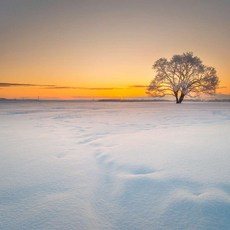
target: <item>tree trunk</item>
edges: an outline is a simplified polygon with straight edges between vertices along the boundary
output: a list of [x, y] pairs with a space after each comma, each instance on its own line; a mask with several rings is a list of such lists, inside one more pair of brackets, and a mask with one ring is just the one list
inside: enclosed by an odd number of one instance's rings
[[177, 105], [179, 102], [178, 96], [178, 92], [174, 92], [174, 93], [176, 100]]
[[179, 99], [178, 102], [178, 103], [182, 103], [183, 100], [185, 95], [183, 94], [181, 94]]

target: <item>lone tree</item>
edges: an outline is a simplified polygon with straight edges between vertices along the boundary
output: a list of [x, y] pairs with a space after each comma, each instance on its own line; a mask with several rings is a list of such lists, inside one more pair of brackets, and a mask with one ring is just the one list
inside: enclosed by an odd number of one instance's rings
[[213, 95], [219, 83], [215, 68], [211, 67], [205, 66], [202, 62], [198, 57], [194, 56], [192, 52], [188, 52], [181, 55], [174, 55], [171, 60], [168, 61], [166, 58], [161, 58], [154, 63], [153, 68], [156, 72], [154, 79], [151, 82], [147, 89], [147, 94], [148, 94], [154, 97], [163, 97], [166, 95], [173, 95], [176, 99], [176, 103], [181, 103], [186, 95], [192, 97], [200, 95], [201, 93]]

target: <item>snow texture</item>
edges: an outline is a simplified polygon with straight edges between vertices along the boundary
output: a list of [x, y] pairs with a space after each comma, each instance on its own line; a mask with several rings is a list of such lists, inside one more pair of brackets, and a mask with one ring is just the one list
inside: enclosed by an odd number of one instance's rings
[[61, 229], [98, 230], [133, 230], [194, 229], [220, 230], [230, 229], [230, 103], [184, 103], [180, 105], [169, 103], [83, 102], [0, 102], [0, 143], [1, 147], [0, 156], [0, 229], [5, 230]]

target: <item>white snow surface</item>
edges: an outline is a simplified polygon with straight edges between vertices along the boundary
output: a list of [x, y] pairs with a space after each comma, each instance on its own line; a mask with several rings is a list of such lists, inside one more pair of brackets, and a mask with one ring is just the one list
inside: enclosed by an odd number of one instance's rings
[[5, 230], [61, 229], [98, 230], [118, 230], [205, 229], [230, 229], [230, 103], [185, 103], [178, 105], [168, 102], [161, 103], [151, 102], [18, 102], [0, 102], [0, 109], [0, 229]]

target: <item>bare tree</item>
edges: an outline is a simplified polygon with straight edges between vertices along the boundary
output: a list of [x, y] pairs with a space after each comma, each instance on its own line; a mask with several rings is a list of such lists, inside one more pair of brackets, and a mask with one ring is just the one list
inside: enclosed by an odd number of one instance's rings
[[198, 57], [194, 56], [192, 52], [188, 52], [181, 55], [174, 55], [171, 60], [168, 61], [166, 58], [161, 58], [154, 63], [153, 68], [156, 72], [155, 78], [151, 81], [146, 93], [154, 97], [162, 97], [166, 95], [173, 95], [176, 99], [176, 103], [181, 103], [186, 95], [191, 97], [200, 95], [201, 93], [213, 95], [219, 83], [215, 68], [211, 67], [205, 66], [202, 62]]

